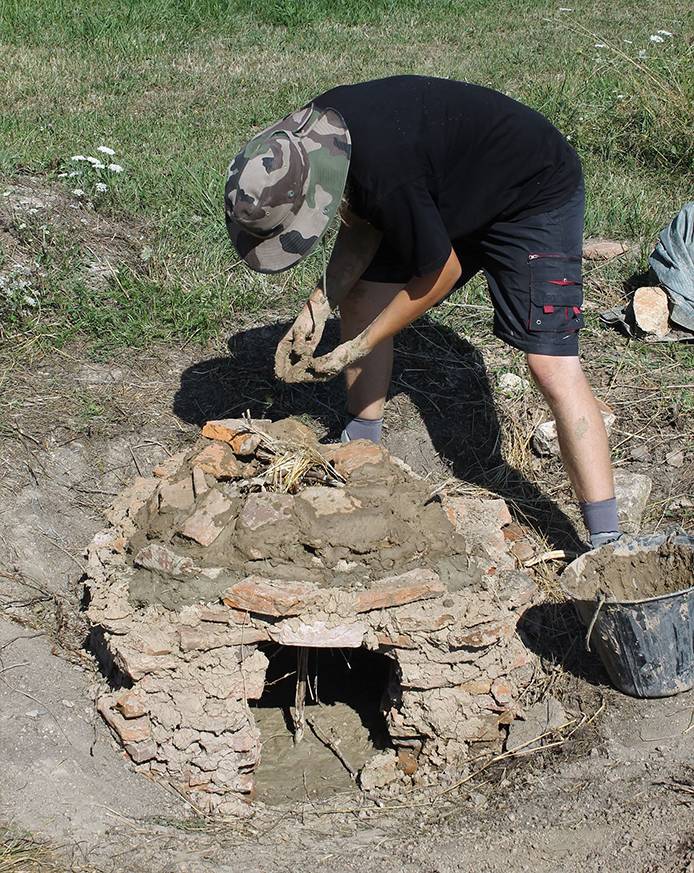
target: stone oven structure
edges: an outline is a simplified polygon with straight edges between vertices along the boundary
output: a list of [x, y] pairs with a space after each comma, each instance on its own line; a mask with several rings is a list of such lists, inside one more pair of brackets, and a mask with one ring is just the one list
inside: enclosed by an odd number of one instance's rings
[[300, 650], [312, 647], [365, 648], [389, 657], [393, 670], [381, 704], [402, 774], [428, 768], [463, 767], [472, 743], [497, 741], [518, 712], [518, 697], [532, 676], [531, 656], [514, 630], [535, 591], [534, 579], [517, 569], [502, 530], [512, 522], [504, 501], [442, 496], [386, 450], [365, 441], [321, 446], [310, 429], [292, 420], [278, 422], [231, 420], [208, 423], [196, 446], [163, 463], [152, 478], [140, 478], [115, 501], [108, 514], [110, 526], [95, 537], [88, 551], [88, 615], [93, 639], [110, 670], [110, 687], [99, 696], [97, 706], [134, 763], [166, 778], [205, 812], [225, 815], [242, 813], [253, 794], [254, 771], [260, 761], [261, 739], [248, 702], [262, 696], [268, 662], [261, 645], [270, 641]]

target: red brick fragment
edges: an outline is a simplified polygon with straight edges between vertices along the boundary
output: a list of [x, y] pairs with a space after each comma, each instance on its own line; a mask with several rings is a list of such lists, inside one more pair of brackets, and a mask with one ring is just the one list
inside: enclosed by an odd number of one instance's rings
[[216, 648], [236, 646], [261, 642], [268, 640], [268, 634], [266, 630], [250, 626], [244, 627], [217, 628], [208, 626], [194, 627], [181, 626], [179, 630], [180, 644], [182, 652], [199, 651], [208, 651]]
[[248, 433], [234, 434], [234, 436], [228, 441], [235, 455], [243, 457], [253, 455], [260, 444], [261, 439], [258, 434]]
[[166, 481], [163, 482], [160, 489], [160, 508], [162, 512], [188, 509], [194, 505], [194, 497], [192, 481], [191, 477], [186, 478], [174, 483]]
[[302, 610], [316, 599], [318, 592], [315, 586], [304, 582], [286, 581], [272, 581], [256, 576], [250, 576], [232, 586], [224, 592], [221, 599], [226, 605], [257, 614], [279, 617], [299, 614]]
[[118, 699], [116, 703], [116, 707], [125, 719], [131, 719], [138, 718], [146, 714], [147, 710], [142, 701], [140, 696], [137, 692], [130, 690], [126, 690]]
[[425, 569], [416, 569], [395, 577], [389, 577], [374, 583], [370, 589], [361, 591], [357, 594], [356, 612], [360, 613], [378, 609], [388, 608], [443, 595], [446, 589], [435, 572]]
[[197, 542], [201, 545], [208, 546], [218, 538], [224, 527], [232, 508], [232, 501], [219, 490], [212, 490], [204, 499], [196, 511], [186, 521], [181, 530], [182, 535]]
[[226, 443], [216, 441], [209, 444], [191, 461], [192, 465], [200, 467], [204, 472], [212, 475], [220, 481], [241, 477], [242, 470], [232, 450]]
[[348, 443], [321, 447], [324, 456], [331, 462], [338, 473], [346, 478], [355, 471], [367, 465], [377, 465], [383, 461], [385, 456], [382, 448], [368, 440], [356, 440]]

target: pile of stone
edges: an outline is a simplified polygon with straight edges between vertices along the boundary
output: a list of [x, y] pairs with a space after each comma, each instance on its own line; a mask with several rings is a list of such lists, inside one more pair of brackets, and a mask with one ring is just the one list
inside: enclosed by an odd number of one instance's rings
[[[515, 632], [518, 619], [533, 598], [535, 582], [520, 570], [508, 544], [517, 537], [504, 501], [442, 496], [384, 449], [365, 441], [321, 446], [310, 429], [294, 422], [209, 422], [195, 447], [174, 457], [120, 495], [109, 511], [109, 527], [97, 535], [88, 550], [88, 618], [111, 684], [98, 698], [98, 708], [135, 764], [167, 779], [204, 813], [243, 814], [253, 793], [253, 774], [260, 761], [261, 739], [248, 703], [263, 696], [267, 663], [264, 646], [365, 648], [389, 657], [393, 667], [382, 705], [403, 780], [432, 767], [462, 769], [474, 743], [500, 741], [506, 727], [519, 713], [518, 697], [532, 677], [532, 658]], [[301, 467], [301, 476], [286, 472]]]

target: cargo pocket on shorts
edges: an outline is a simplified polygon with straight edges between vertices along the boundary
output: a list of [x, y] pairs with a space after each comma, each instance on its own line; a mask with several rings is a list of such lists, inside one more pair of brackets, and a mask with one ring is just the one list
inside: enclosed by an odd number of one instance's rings
[[578, 330], [584, 326], [584, 319], [580, 308], [583, 300], [581, 270], [581, 258], [573, 256], [531, 254], [528, 259], [530, 276], [530, 308], [528, 322], [528, 330], [532, 332], [555, 332], [564, 333]]

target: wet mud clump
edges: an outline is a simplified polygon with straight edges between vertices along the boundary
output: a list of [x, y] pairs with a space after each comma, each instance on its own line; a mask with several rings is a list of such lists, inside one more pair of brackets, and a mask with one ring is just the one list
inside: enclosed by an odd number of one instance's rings
[[580, 600], [591, 600], [602, 598], [623, 602], [637, 601], [683, 591], [694, 586], [694, 537], [677, 537], [653, 536], [646, 538], [635, 538], [630, 541], [604, 547], [588, 553], [567, 569], [562, 578], [563, 586]]
[[508, 725], [520, 713], [519, 696], [533, 678], [534, 661], [514, 629], [537, 589], [532, 576], [518, 570], [503, 531], [513, 521], [503, 500], [444, 496], [385, 450], [366, 441], [321, 446], [310, 429], [290, 419], [280, 422], [228, 420], [207, 423], [198, 442], [119, 495], [108, 512], [109, 526], [95, 537], [88, 551], [88, 620], [110, 686], [99, 693], [98, 709], [136, 765], [168, 780], [204, 813], [247, 815], [263, 743], [249, 702], [264, 699], [270, 654], [276, 646], [298, 655], [311, 649], [365, 649], [386, 663], [380, 708], [390, 748], [363, 768], [362, 785], [406, 785], [435, 771], [456, 779], [479, 744], [501, 743]]

